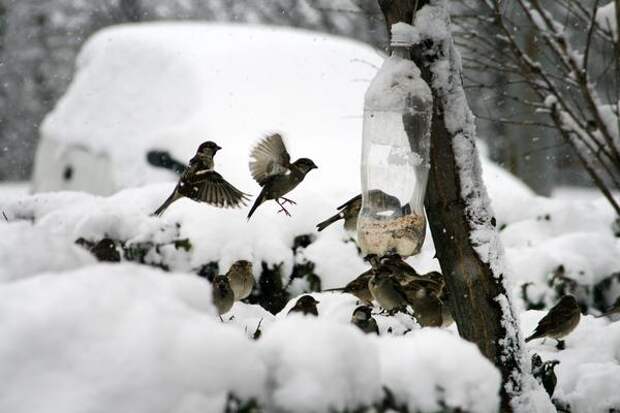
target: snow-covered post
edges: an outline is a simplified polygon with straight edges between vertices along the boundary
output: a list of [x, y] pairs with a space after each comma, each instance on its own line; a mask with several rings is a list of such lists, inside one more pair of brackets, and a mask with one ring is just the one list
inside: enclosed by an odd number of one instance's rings
[[460, 57], [453, 46], [446, 0], [379, 0], [388, 27], [397, 42], [409, 42], [412, 46], [411, 58], [421, 70], [423, 79], [430, 85], [433, 96], [433, 114], [431, 130], [431, 167], [426, 199], [426, 210], [437, 254], [451, 297], [450, 305], [461, 336], [477, 344], [482, 353], [497, 366], [503, 376], [502, 401], [501, 411], [536, 411], [530, 394], [525, 390], [535, 388], [530, 375], [523, 372], [530, 369], [522, 351], [523, 343], [504, 283], [504, 258], [489, 201], [481, 176], [481, 169], [475, 142], [474, 119], [469, 109], [462, 86]]

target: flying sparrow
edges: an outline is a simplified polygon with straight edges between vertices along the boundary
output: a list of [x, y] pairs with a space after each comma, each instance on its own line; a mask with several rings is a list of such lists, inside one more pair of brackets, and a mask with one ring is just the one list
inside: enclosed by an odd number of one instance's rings
[[232, 264], [226, 275], [227, 276], [235, 297], [235, 301], [239, 301], [248, 297], [252, 291], [255, 281], [252, 271], [252, 262], [245, 260], [238, 260]]
[[581, 313], [580, 308], [574, 296], [568, 295], [562, 297], [558, 303], [553, 307], [549, 311], [539, 322], [534, 332], [524, 340], [527, 342], [538, 338], [549, 337], [555, 339], [558, 343], [557, 348], [560, 350], [565, 349], [564, 340], [559, 340], [571, 333], [577, 326], [580, 320]]
[[200, 145], [195, 155], [190, 161], [189, 167], [185, 170], [173, 192], [157, 210], [153, 214], [157, 216], [161, 215], [173, 202], [183, 197], [187, 197], [195, 201], [202, 202], [221, 208], [238, 207], [246, 204], [249, 199], [249, 195], [240, 191], [230, 184], [218, 173], [214, 169], [214, 157], [217, 151], [222, 148], [210, 140]]
[[345, 293], [349, 293], [355, 296], [364, 304], [371, 304], [373, 298], [369, 290], [368, 283], [373, 274], [372, 269], [369, 269], [363, 273], [343, 287], [339, 288], [335, 288], [323, 290], [323, 292], [337, 291], [341, 291]]
[[213, 279], [212, 286], [212, 296], [213, 302], [217, 309], [220, 316], [225, 313], [229, 311], [232, 307], [234, 303], [234, 294], [229, 283], [228, 278], [224, 275], [218, 275]]
[[248, 215], [248, 219], [252, 216], [258, 206], [268, 200], [275, 200], [281, 208], [278, 212], [284, 212], [287, 216], [291, 216], [282, 203], [296, 204], [291, 200], [283, 196], [293, 190], [305, 177], [310, 170], [318, 168], [312, 160], [307, 158], [301, 158], [290, 164], [290, 156], [280, 134], [272, 134], [261, 140], [254, 148], [251, 153], [250, 169], [252, 176], [262, 188]]
[[352, 314], [351, 323], [355, 325], [360, 328], [363, 332], [368, 333], [372, 333], [379, 334], [379, 330], [376, 321], [372, 316], [371, 311], [371, 307], [367, 306], [358, 306]]
[[297, 301], [293, 307], [289, 310], [288, 315], [292, 313], [301, 313], [304, 315], [311, 315], [318, 316], [318, 312], [317, 305], [319, 302], [309, 295], [302, 295]]

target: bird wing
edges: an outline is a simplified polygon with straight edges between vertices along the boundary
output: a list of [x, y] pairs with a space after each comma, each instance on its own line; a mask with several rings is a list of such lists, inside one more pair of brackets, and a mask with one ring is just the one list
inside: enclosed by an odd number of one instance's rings
[[229, 183], [218, 173], [212, 170], [196, 170], [190, 175], [186, 174], [178, 188], [178, 190], [181, 194], [190, 198], [196, 201], [204, 202], [222, 208], [235, 208], [241, 206], [245, 206], [249, 199], [249, 195], [242, 192]]
[[290, 160], [290, 156], [287, 150], [281, 135], [276, 133], [263, 138], [252, 150], [250, 155], [251, 159], [250, 164], [250, 170], [253, 178], [262, 186], [267, 182], [269, 178], [275, 175], [283, 174], [289, 172]]
[[555, 307], [551, 308], [549, 312], [540, 320], [536, 328], [536, 333], [543, 333], [551, 331], [557, 329], [559, 324], [571, 318], [574, 314], [575, 309], [571, 306], [565, 305], [556, 305]]

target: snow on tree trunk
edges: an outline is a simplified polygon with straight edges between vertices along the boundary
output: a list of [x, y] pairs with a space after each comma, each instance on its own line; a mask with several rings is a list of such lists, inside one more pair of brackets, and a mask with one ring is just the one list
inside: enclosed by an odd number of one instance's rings
[[[554, 407], [529, 375], [529, 363], [522, 351], [524, 345], [504, 282], [504, 256], [486, 190], [481, 178], [481, 168], [475, 143], [475, 125], [462, 86], [460, 57], [453, 44], [446, 0], [418, 1], [418, 13], [413, 13], [413, 2], [404, 0], [380, 1], [388, 27], [393, 29], [399, 41], [408, 40], [413, 44], [412, 59], [422, 71], [422, 77], [431, 87], [434, 99], [431, 139], [431, 168], [426, 200], [426, 209], [437, 254], [451, 297], [450, 305], [461, 336], [477, 344], [482, 353], [493, 362], [502, 374], [503, 381], [501, 411], [548, 411]], [[414, 18], [414, 27], [405, 24], [411, 22]]]

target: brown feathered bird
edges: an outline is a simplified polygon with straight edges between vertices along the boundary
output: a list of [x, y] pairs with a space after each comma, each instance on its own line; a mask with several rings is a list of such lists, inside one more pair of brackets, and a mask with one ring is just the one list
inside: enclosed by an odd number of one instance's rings
[[190, 161], [188, 168], [184, 171], [178, 183], [173, 192], [153, 214], [157, 216], [161, 215], [171, 204], [182, 197], [186, 197], [198, 202], [203, 202], [221, 208], [234, 208], [245, 205], [249, 199], [249, 195], [242, 192], [226, 181], [219, 173], [214, 170], [214, 155], [222, 148], [210, 140], [200, 145], [195, 155]]
[[212, 296], [213, 302], [218, 311], [219, 316], [227, 312], [231, 309], [234, 303], [234, 294], [232, 289], [230, 286], [228, 279], [225, 275], [218, 275], [213, 279], [212, 286]]
[[580, 320], [581, 312], [580, 308], [574, 296], [570, 295], [566, 295], [553, 307], [549, 311], [539, 322], [534, 332], [524, 340], [527, 342], [540, 338], [549, 337], [555, 339], [558, 343], [558, 349], [562, 350], [565, 346], [561, 339], [571, 333], [577, 326]]
[[274, 200], [282, 208], [277, 212], [284, 212], [287, 216], [291, 216], [284, 206], [285, 202], [296, 204], [291, 200], [283, 196], [299, 185], [310, 170], [318, 168], [310, 158], [301, 158], [291, 163], [288, 151], [280, 134], [273, 134], [266, 137], [255, 146], [251, 153], [250, 169], [252, 176], [262, 188], [260, 193], [249, 212], [248, 220], [259, 206], [267, 200]]
[[376, 320], [372, 316], [371, 307], [367, 306], [358, 306], [352, 314], [351, 322], [356, 326], [366, 333], [374, 333], [378, 335], [379, 331], [378, 326]]
[[238, 260], [232, 264], [226, 275], [227, 276], [235, 297], [235, 301], [239, 301], [248, 297], [251, 293], [255, 283], [255, 281], [252, 270], [252, 262], [245, 260]]
[[335, 288], [323, 290], [323, 292], [340, 291], [345, 293], [349, 293], [357, 297], [362, 303], [367, 304], [371, 304], [373, 298], [369, 290], [368, 283], [373, 274], [372, 269], [369, 269], [363, 273], [343, 287], [339, 288]]
[[301, 313], [305, 315], [311, 315], [318, 316], [318, 311], [317, 304], [319, 304], [319, 301], [315, 300], [312, 296], [308, 295], [302, 295], [297, 301], [293, 307], [289, 310], [288, 315], [295, 313]]
[[[340, 220], [344, 220], [344, 227], [347, 232], [355, 232], [357, 228], [358, 215], [362, 207], [362, 194], [359, 194], [338, 207], [339, 212], [326, 220], [316, 225], [318, 231], [320, 232], [330, 225]], [[401, 208], [401, 204], [398, 198], [387, 194], [380, 190], [375, 189], [368, 191], [369, 203], [372, 203], [375, 209], [379, 209], [392, 210]]]

